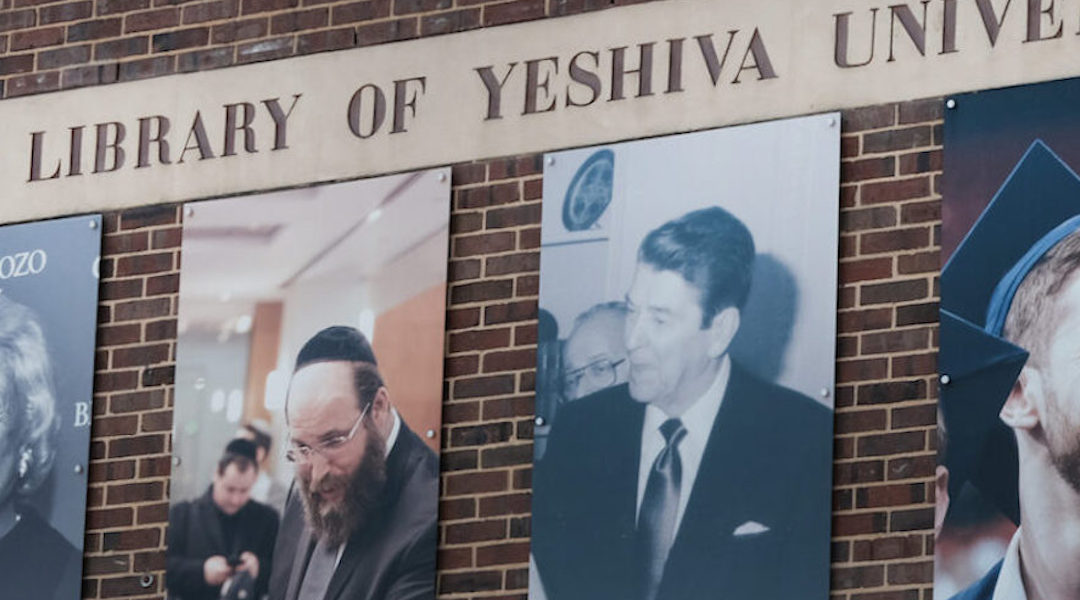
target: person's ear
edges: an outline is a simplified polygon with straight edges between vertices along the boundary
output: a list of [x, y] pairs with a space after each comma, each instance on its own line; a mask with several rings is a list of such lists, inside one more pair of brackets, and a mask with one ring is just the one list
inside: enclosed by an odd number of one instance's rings
[[386, 387], [380, 387], [373, 398], [370, 410], [372, 421], [382, 428], [388, 426], [391, 407], [389, 392]]
[[1000, 412], [1000, 417], [1005, 424], [1014, 429], [1035, 429], [1040, 423], [1040, 413], [1044, 396], [1042, 387], [1043, 383], [1040, 372], [1036, 368], [1025, 366], [1014, 384]]
[[934, 527], [935, 537], [939, 535], [942, 527], [949, 507], [950, 499], [948, 488], [949, 482], [949, 470], [943, 465], [937, 465], [935, 473], [935, 512]]
[[727, 352], [739, 328], [741, 318], [739, 309], [733, 306], [723, 309], [714, 316], [709, 325], [710, 342], [708, 348], [708, 355], [712, 358], [718, 358]]

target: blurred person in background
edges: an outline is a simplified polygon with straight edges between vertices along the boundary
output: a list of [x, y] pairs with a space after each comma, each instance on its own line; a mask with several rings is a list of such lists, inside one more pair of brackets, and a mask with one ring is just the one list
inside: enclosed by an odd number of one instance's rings
[[251, 491], [259, 472], [255, 444], [247, 440], [233, 439], [226, 447], [213, 475], [212, 484], [205, 494], [196, 500], [178, 503], [170, 511], [167, 550], [166, 589], [171, 600], [216, 600], [220, 598], [263, 598], [272, 567], [271, 559], [278, 528], [278, 513], [271, 508], [251, 499]]
[[0, 294], [0, 593], [4, 598], [33, 599], [70, 599], [79, 592], [82, 561], [81, 553], [32, 509], [25, 502], [49, 476], [54, 462], [59, 425], [50, 362], [42, 329], [32, 311]]
[[568, 401], [573, 401], [598, 391], [626, 382], [629, 374], [629, 368], [624, 333], [627, 311], [625, 303], [614, 301], [595, 305], [575, 318], [574, 326], [563, 347], [563, 396]]
[[270, 456], [273, 440], [269, 424], [259, 418], [247, 423], [237, 431], [235, 438], [250, 440], [256, 447], [256, 456], [259, 467], [259, 473], [251, 492], [251, 497], [255, 500], [272, 508], [281, 513], [284, 509], [288, 488], [269, 475]]

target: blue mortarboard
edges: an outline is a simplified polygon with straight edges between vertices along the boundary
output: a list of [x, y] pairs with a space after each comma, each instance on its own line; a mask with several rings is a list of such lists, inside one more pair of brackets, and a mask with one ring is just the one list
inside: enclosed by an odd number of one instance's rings
[[1010, 429], [1000, 420], [999, 413], [1029, 355], [1028, 351], [1002, 338], [1002, 331], [1014, 294], [1026, 275], [1053, 246], [1080, 225], [1080, 178], [1042, 142], [1037, 140], [1030, 146], [943, 269], [941, 279], [941, 347], [938, 370], [950, 380], [941, 388], [941, 407], [949, 437], [946, 461], [950, 471], [950, 492], [955, 494], [968, 481], [1014, 521], [1019, 522], [1017, 475], [1018, 463], [1015, 439]]

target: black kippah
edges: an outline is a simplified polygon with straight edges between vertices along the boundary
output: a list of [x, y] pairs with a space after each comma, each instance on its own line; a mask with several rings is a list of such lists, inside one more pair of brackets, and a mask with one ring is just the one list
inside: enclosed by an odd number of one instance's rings
[[331, 326], [320, 331], [307, 341], [298, 353], [294, 371], [314, 362], [339, 361], [356, 361], [369, 363], [373, 365], [377, 364], [373, 350], [367, 338], [357, 329], [345, 326]]
[[252, 462], [256, 462], [256, 445], [252, 441], [240, 438], [230, 440], [225, 449], [225, 454], [233, 454], [249, 458]]

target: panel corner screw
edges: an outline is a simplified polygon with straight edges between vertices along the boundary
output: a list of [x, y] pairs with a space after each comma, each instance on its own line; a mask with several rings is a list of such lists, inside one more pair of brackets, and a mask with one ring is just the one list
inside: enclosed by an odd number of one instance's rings
[[549, 156], [546, 158], [546, 162], [547, 166], [552, 166], [555, 164], [555, 160], [554, 156]]
[[545, 423], [545, 419], [541, 416], [537, 416], [534, 421], [536, 426], [543, 426]]
[[945, 104], [947, 109], [955, 109], [956, 107], [956, 103], [955, 99], [948, 99]]
[[434, 430], [429, 428], [426, 432], [426, 437], [429, 439], [433, 439], [436, 435]]
[[947, 374], [944, 374], [940, 375], [939, 380], [942, 385], [948, 385], [951, 381], [951, 377]]

